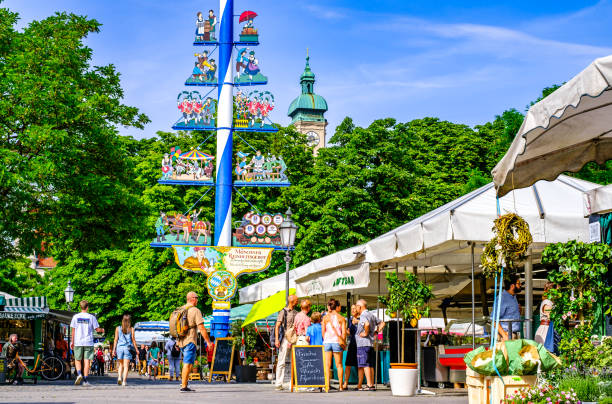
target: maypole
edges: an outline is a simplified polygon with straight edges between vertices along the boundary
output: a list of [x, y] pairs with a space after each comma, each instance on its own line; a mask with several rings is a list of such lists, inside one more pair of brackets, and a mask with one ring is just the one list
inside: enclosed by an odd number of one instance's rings
[[[233, 37], [233, 0], [220, 0], [219, 57], [218, 91], [217, 132], [217, 153], [215, 209], [215, 246], [232, 246], [232, 180], [233, 136], [232, 137], [233, 115], [233, 78], [232, 59]], [[226, 337], [228, 334], [230, 318], [230, 302], [221, 302], [214, 300], [213, 305], [213, 318], [211, 324], [212, 334], [216, 337]]]
[[[206, 275], [205, 285], [213, 301], [213, 318], [211, 324], [211, 334], [216, 338], [226, 337], [229, 332], [231, 300], [238, 288], [237, 277], [243, 274], [263, 271], [269, 267], [273, 250], [282, 248], [280, 229], [285, 220], [282, 214], [261, 212], [249, 202], [254, 211], [244, 214], [235, 229], [232, 220], [232, 193], [235, 187], [290, 187], [286, 172], [287, 166], [281, 155], [264, 154], [254, 148], [238, 133], [261, 132], [278, 132], [267, 116], [274, 108], [274, 97], [269, 91], [239, 90], [234, 95], [234, 86], [267, 85], [267, 77], [261, 73], [259, 62], [253, 47], [259, 45], [259, 34], [253, 23], [257, 13], [247, 9], [239, 15], [238, 23], [243, 25], [237, 42], [234, 37], [234, 13], [233, 0], [220, 0], [219, 19], [212, 10], [197, 13], [194, 46], [200, 47], [190, 75], [184, 84], [191, 89], [182, 91], [177, 95], [177, 107], [182, 115], [171, 128], [180, 131], [198, 131], [211, 133], [193, 149], [183, 150], [178, 146], [171, 147], [161, 160], [161, 177], [157, 183], [169, 185], [208, 187], [187, 211], [172, 210], [160, 211], [155, 226], [156, 235], [150, 246], [173, 249], [176, 263], [181, 269]], [[215, 214], [213, 239], [213, 225], [202, 216], [203, 209], [196, 207], [213, 187], [215, 188]], [[234, 132], [241, 139], [243, 147], [248, 146], [253, 150], [239, 150], [234, 156], [233, 143]], [[216, 156], [212, 155], [205, 143], [216, 133]], [[214, 90], [217, 86], [217, 100], [210, 95]], [[236, 164], [234, 171], [233, 158]]]
[[215, 217], [215, 246], [231, 246], [232, 242], [231, 220], [232, 210], [232, 169], [233, 147], [232, 125], [233, 121], [233, 78], [232, 59], [233, 37], [233, 0], [220, 0], [220, 12], [221, 18], [220, 22], [219, 55], [217, 133], [217, 152]]

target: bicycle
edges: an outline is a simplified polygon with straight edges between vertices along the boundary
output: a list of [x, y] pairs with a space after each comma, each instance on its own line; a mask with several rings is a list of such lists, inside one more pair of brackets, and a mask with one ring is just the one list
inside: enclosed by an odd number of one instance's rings
[[34, 375], [34, 383], [36, 384], [39, 375], [46, 380], [53, 381], [59, 379], [64, 374], [65, 368], [65, 364], [59, 357], [52, 355], [43, 358], [41, 354], [37, 355], [33, 368], [29, 368], [21, 358], [17, 352], [14, 359], [8, 363], [8, 366], [13, 365], [13, 368], [8, 371], [6, 379], [9, 384], [13, 384], [17, 378], [18, 372], [18, 367], [15, 362], [18, 361], [24, 368], [28, 375]]

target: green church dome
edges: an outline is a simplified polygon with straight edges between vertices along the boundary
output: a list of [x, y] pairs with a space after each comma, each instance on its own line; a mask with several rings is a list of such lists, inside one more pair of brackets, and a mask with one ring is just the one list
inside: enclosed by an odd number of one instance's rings
[[309, 64], [309, 57], [307, 57], [305, 69], [300, 78], [300, 82], [302, 89], [302, 93], [295, 99], [291, 102], [288, 110], [288, 114], [292, 119], [292, 123], [298, 120], [309, 121], [326, 121], [323, 115], [327, 110], [328, 108], [326, 100], [321, 96], [314, 93], [313, 89], [315, 80], [315, 75], [311, 70]]

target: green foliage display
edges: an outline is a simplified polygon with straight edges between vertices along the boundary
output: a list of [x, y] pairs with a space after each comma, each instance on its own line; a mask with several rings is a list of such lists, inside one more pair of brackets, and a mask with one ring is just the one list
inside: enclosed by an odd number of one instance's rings
[[548, 279], [559, 287], [548, 292], [548, 296], [554, 304], [551, 313], [551, 317], [555, 324], [555, 328], [563, 337], [559, 347], [568, 363], [579, 363], [586, 367], [592, 365], [597, 356], [590, 339], [594, 323], [595, 305], [598, 301], [610, 310], [612, 287], [608, 285], [606, 279], [612, 260], [612, 248], [605, 244], [589, 244], [573, 240], [566, 243], [549, 244], [542, 253], [542, 263], [555, 265], [549, 272]]
[[379, 296], [379, 300], [392, 312], [400, 312], [405, 320], [413, 319], [417, 320], [423, 316], [427, 316], [429, 312], [427, 304], [434, 296], [432, 292], [432, 285], [428, 285], [421, 281], [416, 275], [409, 273], [405, 273], [405, 279], [400, 279], [396, 273], [387, 273], [386, 278], [388, 282], [388, 296]]

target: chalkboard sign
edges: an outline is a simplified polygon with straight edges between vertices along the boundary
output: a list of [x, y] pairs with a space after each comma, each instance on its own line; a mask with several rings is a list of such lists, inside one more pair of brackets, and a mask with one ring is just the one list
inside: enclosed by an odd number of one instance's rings
[[328, 382], [324, 364], [324, 353], [323, 346], [319, 345], [310, 345], [306, 346], [292, 346], [292, 380], [291, 389], [293, 392], [293, 387], [321, 387], [328, 390]]
[[226, 375], [227, 382], [231, 379], [231, 375], [234, 351], [233, 338], [229, 337], [227, 338], [219, 338], [215, 339], [215, 346], [213, 354], [212, 363], [210, 367], [209, 382], [212, 381], [213, 374]]

